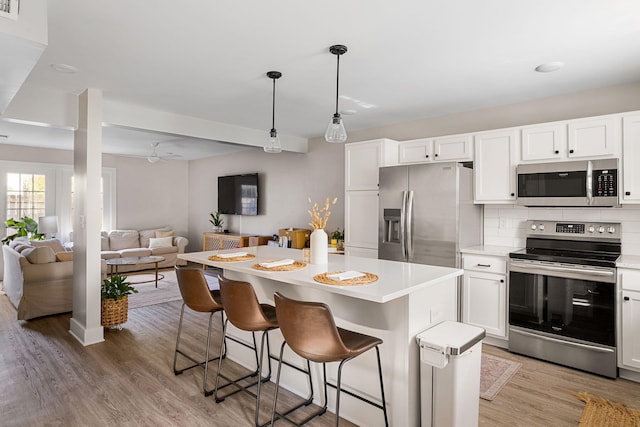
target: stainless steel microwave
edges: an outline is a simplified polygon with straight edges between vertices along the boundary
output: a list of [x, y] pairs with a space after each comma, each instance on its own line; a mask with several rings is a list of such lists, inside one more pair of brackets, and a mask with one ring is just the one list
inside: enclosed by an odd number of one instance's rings
[[589, 207], [613, 207], [619, 205], [618, 192], [618, 159], [605, 159], [604, 160], [574, 161], [553, 163], [525, 164], [517, 165], [517, 204], [527, 206], [570, 207], [580, 206]]

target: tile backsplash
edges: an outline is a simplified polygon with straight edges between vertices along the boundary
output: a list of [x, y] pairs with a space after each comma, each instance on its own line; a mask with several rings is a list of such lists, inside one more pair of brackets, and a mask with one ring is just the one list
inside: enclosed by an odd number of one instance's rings
[[524, 247], [526, 238], [526, 220], [590, 221], [609, 222], [618, 222], [622, 224], [622, 255], [640, 255], [640, 205], [625, 205], [619, 208], [530, 208], [513, 205], [484, 205], [484, 245], [499, 245], [519, 247]]

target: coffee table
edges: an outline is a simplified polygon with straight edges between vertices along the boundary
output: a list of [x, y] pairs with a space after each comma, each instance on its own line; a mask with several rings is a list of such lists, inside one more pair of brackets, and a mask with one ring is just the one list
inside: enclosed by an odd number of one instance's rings
[[[118, 266], [122, 265], [126, 265], [145, 264], [155, 263], [155, 287], [157, 288], [158, 284], [158, 280], [164, 278], [164, 276], [158, 273], [158, 263], [163, 261], [166, 259], [161, 256], [144, 256], [140, 257], [130, 257], [114, 258], [106, 260], [106, 264], [110, 267], [110, 276], [113, 276], [114, 274], [118, 274]], [[141, 283], [147, 283], [145, 282], [138, 282]]]

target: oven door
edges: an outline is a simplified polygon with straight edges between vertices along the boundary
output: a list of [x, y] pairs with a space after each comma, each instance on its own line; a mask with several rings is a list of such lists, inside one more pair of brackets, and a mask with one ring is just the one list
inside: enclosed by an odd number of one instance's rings
[[509, 292], [509, 325], [586, 342], [595, 343], [615, 348], [615, 285], [616, 277], [614, 268], [591, 267], [526, 260], [510, 260]]

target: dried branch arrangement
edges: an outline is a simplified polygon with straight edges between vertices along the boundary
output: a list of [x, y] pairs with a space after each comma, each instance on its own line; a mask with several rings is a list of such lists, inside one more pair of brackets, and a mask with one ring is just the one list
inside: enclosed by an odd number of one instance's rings
[[335, 205], [337, 201], [337, 197], [331, 202], [327, 197], [322, 208], [320, 208], [318, 204], [312, 202], [311, 198], [308, 198], [309, 203], [313, 203], [312, 208], [308, 212], [312, 220], [309, 224], [313, 229], [324, 229], [331, 214], [329, 209], [331, 205]]

